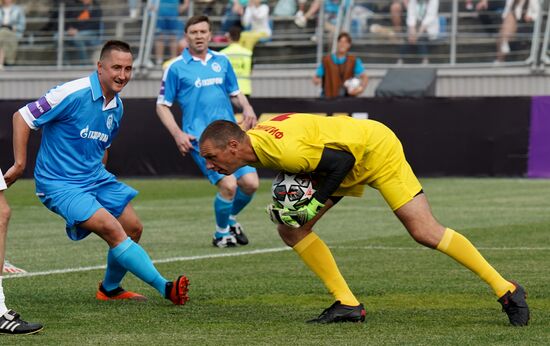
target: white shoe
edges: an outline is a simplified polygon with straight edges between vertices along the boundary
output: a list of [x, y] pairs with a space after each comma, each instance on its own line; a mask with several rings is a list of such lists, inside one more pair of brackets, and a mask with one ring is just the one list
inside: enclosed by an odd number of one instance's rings
[[506, 54], [510, 53], [510, 47], [508, 41], [503, 41], [500, 47], [500, 49], [501, 53]]
[[304, 15], [302, 11], [298, 11], [295, 16], [294, 21], [295, 25], [296, 25], [301, 28], [305, 28], [307, 24], [307, 20]]

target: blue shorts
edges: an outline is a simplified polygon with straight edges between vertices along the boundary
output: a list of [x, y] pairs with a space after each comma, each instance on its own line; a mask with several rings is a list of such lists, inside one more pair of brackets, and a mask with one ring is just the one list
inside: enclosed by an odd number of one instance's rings
[[157, 35], [161, 34], [177, 36], [178, 37], [182, 36], [184, 26], [182, 22], [176, 17], [159, 17], [157, 20], [156, 31]]
[[[207, 177], [211, 184], [216, 185], [225, 175], [215, 172], [217, 171], [211, 170], [206, 168], [206, 160], [200, 155], [198, 145], [198, 141], [194, 140], [192, 141], [193, 147], [191, 151], [191, 155], [197, 165], [200, 169], [204, 176]], [[243, 166], [233, 173], [233, 174], [237, 180], [243, 176], [249, 173], [256, 173], [256, 168], [249, 166]]]
[[98, 181], [93, 185], [82, 187], [68, 187], [58, 192], [50, 193], [41, 193], [37, 194], [41, 202], [50, 210], [64, 218], [66, 222], [66, 230], [68, 237], [72, 240], [80, 240], [88, 236], [91, 232], [78, 226], [80, 223], [84, 222], [94, 215], [97, 210], [104, 208], [112, 215], [117, 218], [121, 215], [127, 205], [138, 193], [136, 190], [123, 183], [117, 181], [113, 174]]

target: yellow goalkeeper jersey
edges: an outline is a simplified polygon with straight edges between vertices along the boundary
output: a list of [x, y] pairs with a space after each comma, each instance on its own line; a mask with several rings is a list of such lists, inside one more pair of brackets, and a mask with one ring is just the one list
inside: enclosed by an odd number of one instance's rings
[[[360, 120], [345, 116], [329, 117], [300, 113], [293, 113], [280, 115], [261, 123], [246, 133], [250, 136], [253, 148], [259, 160], [258, 166], [294, 173], [309, 172], [314, 172], [320, 161], [324, 147], [350, 152], [355, 158], [355, 164], [334, 195], [339, 196], [362, 196], [364, 189], [364, 185], [369, 184], [387, 173], [382, 170], [389, 162], [394, 167], [407, 163], [403, 155], [392, 155], [396, 148], [402, 152], [401, 144], [391, 130], [381, 123], [371, 120]], [[391, 162], [387, 161], [389, 156], [392, 160], [399, 162]]]

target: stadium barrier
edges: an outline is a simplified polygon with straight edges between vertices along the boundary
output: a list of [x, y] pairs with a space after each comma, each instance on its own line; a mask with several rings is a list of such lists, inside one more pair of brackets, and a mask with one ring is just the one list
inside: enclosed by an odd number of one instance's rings
[[[403, 143], [406, 155], [417, 174], [421, 176], [517, 176], [550, 177], [550, 167], [548, 157], [550, 146], [547, 140], [550, 136], [549, 97], [492, 97], [488, 98], [388, 98], [324, 100], [320, 99], [251, 99], [252, 103], [261, 121], [277, 114], [291, 112], [306, 112], [329, 116], [345, 115], [378, 120], [393, 129]], [[190, 158], [181, 156], [171, 138], [155, 115], [155, 99], [127, 99], [125, 103], [125, 114], [121, 130], [110, 150], [108, 169], [119, 176], [199, 176], [200, 172]], [[26, 101], [0, 100], [1, 109], [5, 110], [0, 120], [0, 165], [4, 171], [13, 163], [11, 123], [11, 113], [24, 105]], [[39, 134], [33, 133], [29, 145], [28, 163], [25, 177], [31, 177], [40, 138]]]

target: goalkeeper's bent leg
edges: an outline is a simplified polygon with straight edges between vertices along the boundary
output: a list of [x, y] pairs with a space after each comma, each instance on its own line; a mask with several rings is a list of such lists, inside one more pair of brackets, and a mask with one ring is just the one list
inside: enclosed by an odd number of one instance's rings
[[514, 292], [516, 288], [512, 283], [504, 279], [487, 261], [479, 252], [468, 239], [459, 233], [449, 228], [446, 228], [443, 237], [437, 246], [437, 250], [451, 257], [464, 266], [469, 269], [491, 286], [497, 297], [501, 297], [509, 291]]
[[356, 306], [360, 304], [349, 288], [345, 280], [341, 274], [334, 259], [330, 250], [324, 242], [323, 242], [313, 231], [296, 244], [293, 248], [310, 269], [321, 279], [331, 294], [342, 304], [350, 306]]

